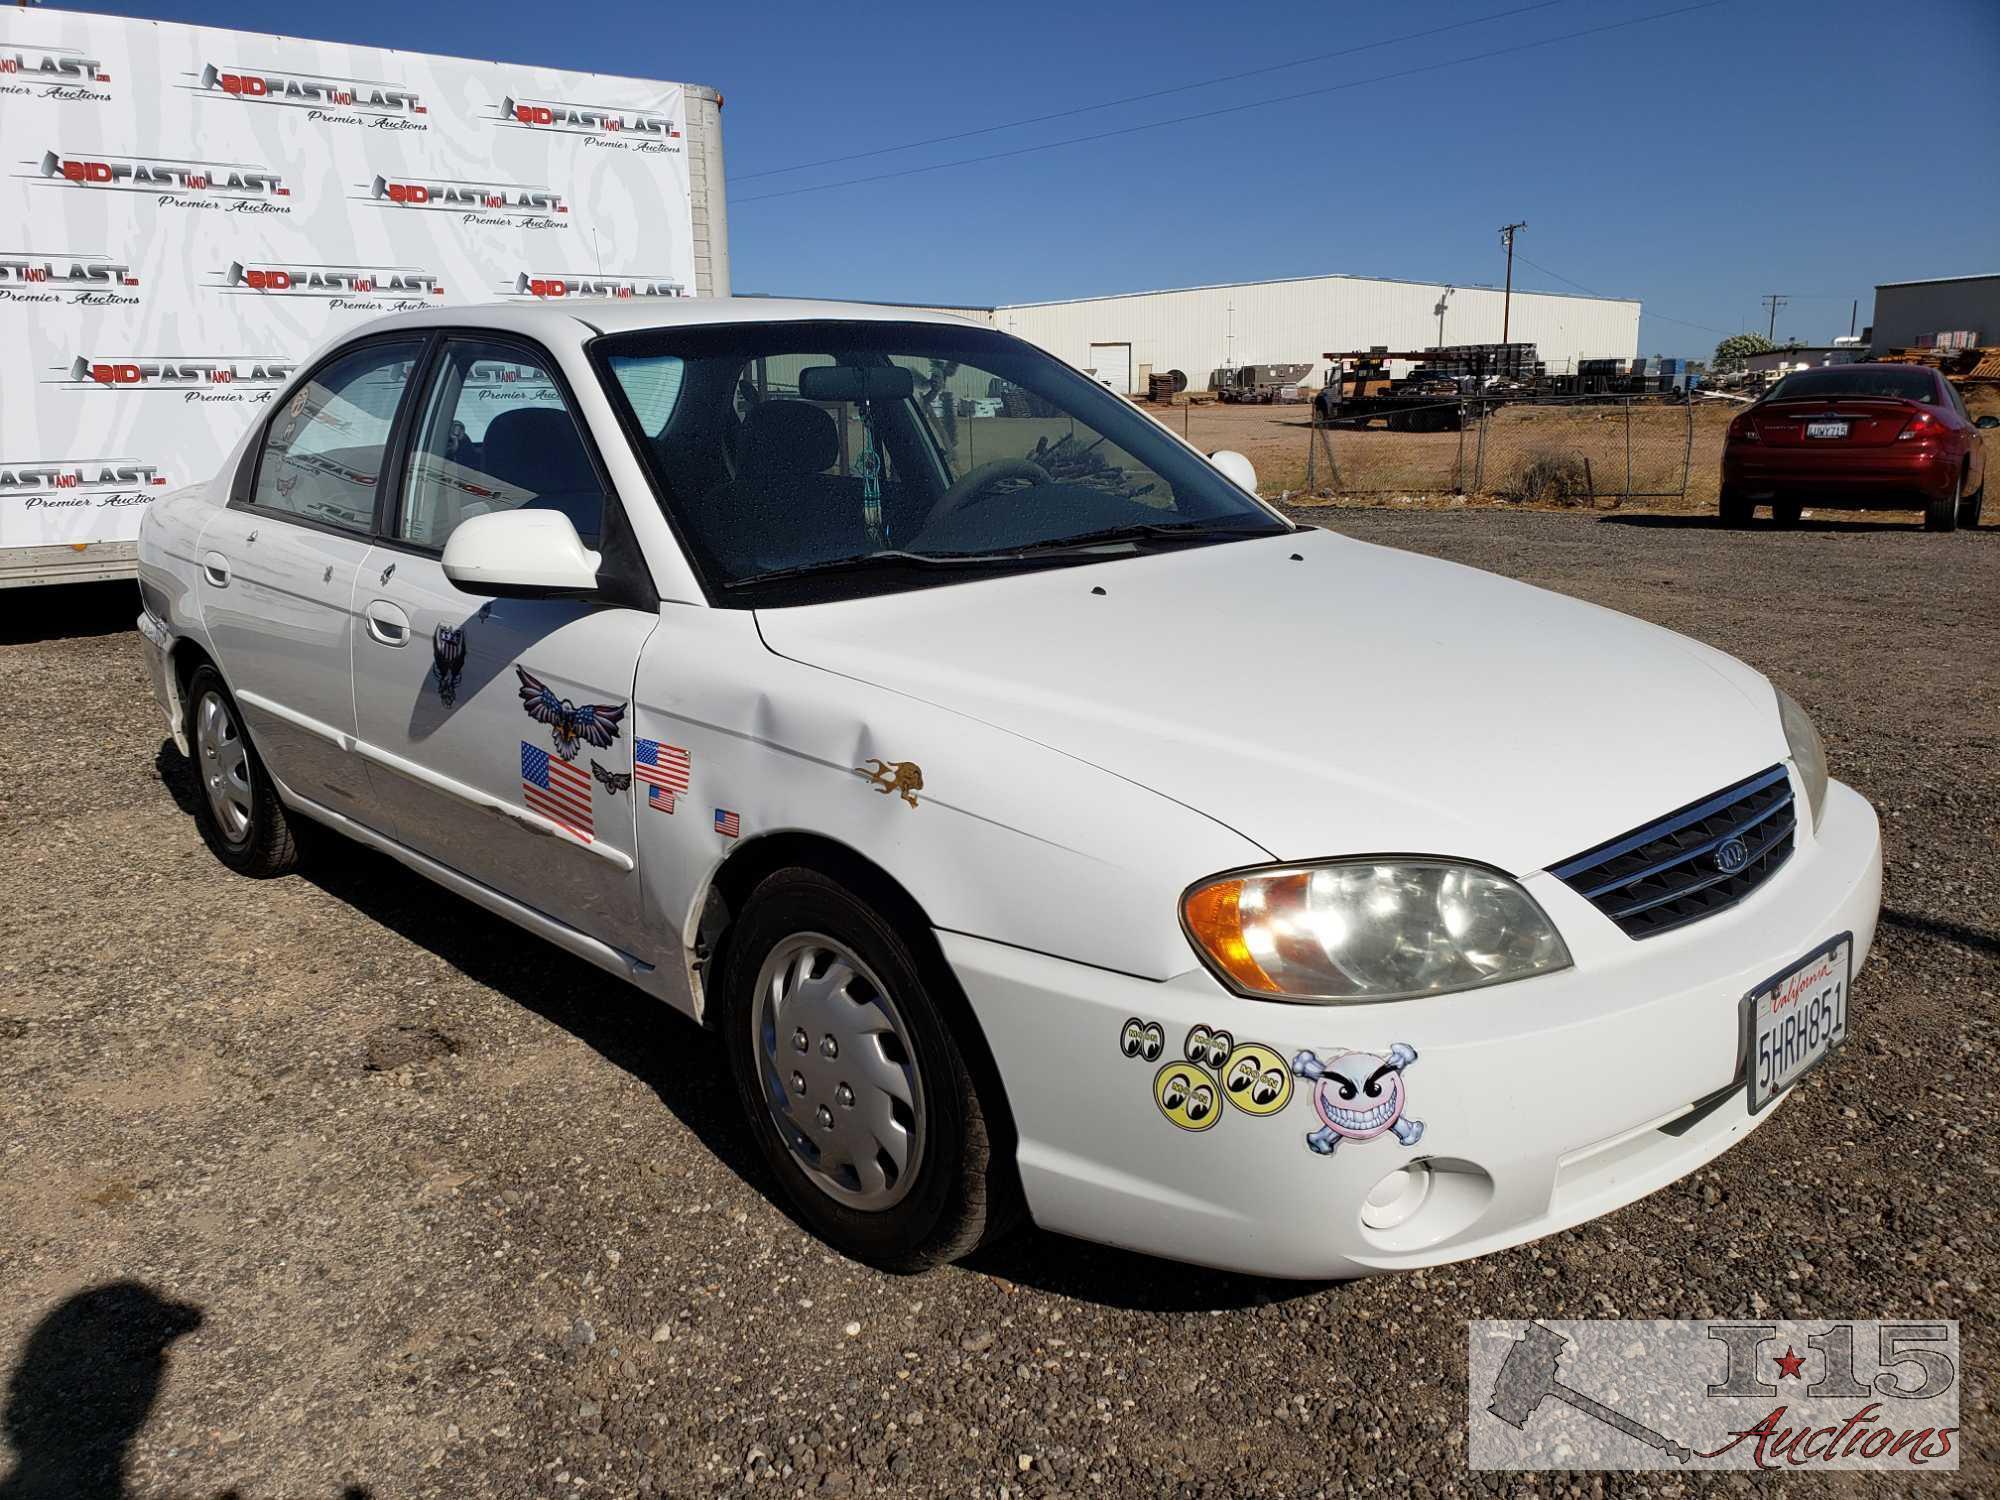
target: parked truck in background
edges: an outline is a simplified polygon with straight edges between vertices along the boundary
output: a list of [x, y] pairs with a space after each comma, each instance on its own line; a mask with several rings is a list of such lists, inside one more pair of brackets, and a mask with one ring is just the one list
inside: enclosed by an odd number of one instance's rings
[[152, 499], [207, 475], [310, 350], [338, 331], [386, 311], [466, 302], [729, 295], [730, 281], [718, 92], [706, 87], [115, 17], [8, 7], [0, 12], [0, 126], [12, 164], [0, 190], [0, 588], [133, 575], [138, 521]]

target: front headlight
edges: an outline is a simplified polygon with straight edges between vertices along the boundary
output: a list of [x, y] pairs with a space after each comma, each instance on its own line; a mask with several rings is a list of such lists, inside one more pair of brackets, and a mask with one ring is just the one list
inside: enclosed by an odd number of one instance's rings
[[1183, 925], [1198, 952], [1227, 985], [1245, 995], [1321, 1001], [1377, 1001], [1447, 993], [1567, 968], [1571, 961], [1566, 946], [1536, 902], [1515, 881], [1493, 871], [1442, 860], [1339, 861], [1239, 872], [1199, 883], [1182, 898]]
[[1818, 833], [1823, 813], [1828, 782], [1828, 773], [1824, 745], [1810, 718], [1799, 704], [1781, 689], [1775, 689], [1781, 720], [1791, 755], [1804, 788], [1814, 834]]

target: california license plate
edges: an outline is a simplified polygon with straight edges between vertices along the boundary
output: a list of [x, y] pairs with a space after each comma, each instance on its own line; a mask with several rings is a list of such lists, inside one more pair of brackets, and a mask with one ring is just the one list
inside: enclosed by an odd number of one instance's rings
[[1849, 433], [1849, 423], [1845, 421], [1814, 421], [1806, 423], [1805, 436], [1810, 439], [1845, 439]]
[[1742, 1001], [1749, 1111], [1756, 1114], [1831, 1054], [1846, 1038], [1848, 993], [1851, 979], [1852, 934], [1837, 937], [1747, 994]]

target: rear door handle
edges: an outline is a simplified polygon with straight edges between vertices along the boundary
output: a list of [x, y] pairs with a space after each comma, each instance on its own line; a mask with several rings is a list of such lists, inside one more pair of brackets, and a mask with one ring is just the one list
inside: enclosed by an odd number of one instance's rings
[[375, 599], [365, 607], [364, 616], [369, 635], [380, 644], [400, 648], [410, 640], [410, 624], [407, 616], [401, 608], [387, 601]]
[[206, 581], [213, 586], [219, 588], [226, 588], [230, 581], [230, 566], [226, 557], [219, 552], [210, 551], [205, 553], [202, 559], [202, 569]]

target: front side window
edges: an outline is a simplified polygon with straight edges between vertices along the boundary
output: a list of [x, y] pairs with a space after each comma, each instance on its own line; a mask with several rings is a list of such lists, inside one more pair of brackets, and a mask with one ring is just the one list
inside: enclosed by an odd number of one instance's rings
[[769, 604], [950, 582], [995, 569], [1038, 567], [1289, 530], [1137, 409], [1031, 345], [993, 331], [940, 324], [826, 321], [664, 329], [606, 337], [591, 351], [615, 401], [623, 404], [659, 493], [720, 603]]
[[378, 481], [397, 409], [423, 346], [421, 339], [368, 345], [331, 360], [293, 393], [269, 424], [258, 468], [254, 504], [324, 524], [365, 533], [373, 529]]
[[440, 551], [453, 530], [469, 517], [514, 508], [555, 509], [568, 516], [586, 546], [596, 547], [602, 534], [603, 491], [577, 423], [561, 387], [540, 357], [519, 346], [467, 337], [447, 340], [423, 410], [417, 421], [396, 529], [399, 540]]

